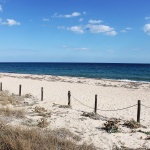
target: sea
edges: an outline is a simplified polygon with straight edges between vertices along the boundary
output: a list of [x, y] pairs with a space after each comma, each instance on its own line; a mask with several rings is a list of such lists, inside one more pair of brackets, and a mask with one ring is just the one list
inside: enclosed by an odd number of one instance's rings
[[102, 79], [120, 80], [131, 81], [150, 82], [150, 64], [138, 64], [118, 63], [50, 63], [52, 62], [46, 63], [37, 62], [35, 63], [20, 63], [16, 62], [18, 63], [0, 63], [0, 72], [3, 73], [9, 73], [26, 74], [51, 75], [60, 76], [79, 77], [91, 78]]

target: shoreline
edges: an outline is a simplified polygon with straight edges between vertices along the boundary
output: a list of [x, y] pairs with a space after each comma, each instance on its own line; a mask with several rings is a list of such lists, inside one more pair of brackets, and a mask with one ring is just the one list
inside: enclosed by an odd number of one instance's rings
[[89, 80], [88, 79], [95, 80], [110, 81], [115, 82], [119, 81], [117, 82], [129, 82], [133, 83], [131, 82], [136, 83], [136, 82], [139, 83], [150, 84], [150, 81], [139, 81], [135, 80], [123, 79], [114, 79], [100, 78], [93, 78], [87, 77], [73, 76], [54, 75], [46, 74], [34, 74], [20, 73], [10, 73], [0, 72], [0, 75], [4, 76], [8, 76], [12, 77], [19, 76], [19, 75], [23, 77], [30, 76], [37, 76], [41, 77], [39, 76], [44, 77], [44, 76], [47, 77], [45, 76], [49, 77], [53, 77], [66, 78], [76, 78], [81, 79], [85, 79]]
[[107, 87], [121, 88], [132, 89], [139, 89], [150, 90], [150, 82], [142, 82], [126, 80], [121, 80], [103, 79], [92, 78], [78, 77], [60, 76], [47, 75], [29, 74], [24, 74], [6, 73], [0, 73], [0, 77], [11, 77], [21, 79], [27, 79], [36, 80], [52, 82], [62, 82], [71, 83], [84, 84], [96, 86]]

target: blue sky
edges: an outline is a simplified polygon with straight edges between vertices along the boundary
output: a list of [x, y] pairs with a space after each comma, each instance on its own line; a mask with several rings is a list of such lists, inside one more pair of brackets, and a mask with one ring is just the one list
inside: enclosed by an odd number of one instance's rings
[[0, 62], [102, 62], [125, 63], [150, 63], [150, 0], [77, 0], [0, 0]]

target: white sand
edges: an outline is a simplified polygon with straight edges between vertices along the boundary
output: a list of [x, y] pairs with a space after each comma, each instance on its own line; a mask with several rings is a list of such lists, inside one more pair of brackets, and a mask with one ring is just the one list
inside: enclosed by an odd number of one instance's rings
[[[60, 128], [64, 127], [67, 128], [74, 133], [80, 135], [85, 142], [92, 143], [99, 149], [112, 149], [115, 144], [119, 147], [123, 146], [131, 148], [150, 148], [150, 140], [144, 140], [147, 136], [146, 134], [138, 132], [134, 133], [129, 129], [121, 124], [125, 121], [121, 121], [119, 126], [121, 133], [107, 133], [105, 130], [101, 129], [106, 121], [111, 118], [116, 118], [124, 120], [128, 120], [132, 119], [136, 120], [137, 116], [137, 106], [128, 109], [116, 111], [102, 111], [98, 110], [97, 112], [100, 116], [100, 120], [94, 120], [80, 115], [85, 111], [88, 112], [94, 112], [95, 93], [98, 97], [98, 109], [105, 110], [113, 110], [125, 108], [129, 106], [137, 105], [137, 100], [141, 100], [142, 104], [150, 107], [150, 83], [120, 81], [110, 80], [101, 80], [84, 78], [68, 77], [53, 76], [45, 75], [31, 75], [0, 73], [0, 80], [3, 84], [3, 90], [7, 90], [11, 93], [18, 94], [19, 90], [19, 84], [23, 85], [22, 86], [22, 94], [26, 94], [30, 93], [36, 98], [32, 99], [25, 99], [30, 105], [33, 101], [37, 102], [31, 106], [23, 106], [30, 111], [37, 106], [43, 107], [48, 110], [52, 112], [52, 116], [48, 120], [50, 123], [49, 128]], [[143, 131], [150, 131], [150, 109], [143, 106], [141, 106], [141, 124], [148, 128], [139, 128]], [[71, 91], [71, 103], [72, 109], [64, 108], [58, 108], [59, 105], [68, 105], [68, 99], [67, 95], [68, 91]], [[28, 118], [34, 124], [42, 117], [30, 115], [32, 113], [28, 113], [26, 117], [28, 121]], [[44, 90], [44, 101], [41, 101], [41, 86]], [[10, 124], [17, 124], [19, 125], [21, 121], [17, 121], [12, 119]], [[60, 104], [53, 106], [55, 104]]]

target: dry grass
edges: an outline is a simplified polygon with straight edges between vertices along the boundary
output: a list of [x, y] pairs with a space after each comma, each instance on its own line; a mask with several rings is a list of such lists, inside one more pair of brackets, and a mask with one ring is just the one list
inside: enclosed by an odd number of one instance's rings
[[43, 128], [45, 128], [50, 124], [48, 123], [46, 118], [41, 118], [41, 119], [38, 123], [38, 127]]
[[38, 113], [39, 116], [47, 117], [51, 117], [51, 112], [47, 112], [47, 110], [43, 107], [36, 106], [34, 109], [34, 112]]
[[100, 118], [100, 116], [99, 115], [94, 113], [95, 112], [82, 112], [84, 113], [80, 116], [88, 117], [95, 120], [99, 120]]
[[43, 107], [36, 106], [34, 110], [35, 110], [36, 113], [43, 113], [48, 111]]
[[1, 123], [0, 124], [0, 150], [97, 150], [92, 145], [88, 145], [84, 144], [80, 145], [76, 144], [73, 140], [69, 139], [71, 140], [65, 139], [67, 138], [63, 136], [63, 138], [57, 137], [57, 135], [50, 131], [46, 131], [33, 129], [23, 129], [11, 127], [5, 125]]
[[8, 91], [3, 91], [1, 92], [0, 93], [0, 105], [1, 103], [4, 107], [5, 106], [9, 104], [11, 104], [15, 106], [19, 104], [21, 104], [22, 100], [23, 102], [24, 97], [22, 96], [18, 96], [14, 94], [11, 95]]
[[147, 135], [150, 135], [150, 131], [145, 131], [139, 130], [136, 132], [140, 132], [143, 133]]
[[0, 115], [7, 116], [9, 117], [14, 116], [19, 118], [23, 118], [25, 116], [25, 112], [24, 109], [16, 109], [8, 107], [6, 106], [10, 104], [14, 106], [21, 104], [23, 101], [24, 97], [21, 97], [14, 94], [11, 95], [8, 91], [1, 91], [0, 94], [0, 105], [1, 103], [2, 107], [0, 107]]
[[71, 108], [71, 106], [67, 105], [60, 105], [59, 108]]
[[[38, 127], [41, 127], [36, 129], [32, 128], [28, 129], [16, 127], [8, 126], [0, 121], [0, 150], [95, 150], [94, 146], [92, 145], [88, 145], [84, 143], [82, 145], [76, 142], [81, 142], [81, 138], [79, 136], [75, 135], [68, 130], [63, 128], [64, 129], [58, 129], [53, 131], [41, 129], [46, 127], [50, 124], [49, 123], [45, 117], [50, 117], [52, 112], [48, 112], [45, 108], [41, 107], [35, 107], [34, 112], [43, 117], [38, 123]], [[21, 97], [13, 94], [12, 95], [10, 94], [6, 91], [3, 92], [0, 92], [0, 106], [1, 104], [0, 111], [0, 115], [5, 116], [3, 117], [7, 116], [11, 117], [14, 116], [18, 118], [20, 118], [24, 117], [25, 113], [23, 109], [14, 109], [6, 106], [10, 104], [14, 106], [14, 107], [24, 103], [23, 102], [24, 98], [29, 98], [32, 96], [29, 94]]]
[[0, 110], [0, 115], [12, 117], [10, 116], [14, 116], [19, 118], [23, 118], [25, 115], [25, 111], [22, 109], [13, 109], [8, 107], [4, 108], [6, 107], [1, 107]]
[[24, 97], [27, 98], [33, 98], [32, 94], [28, 93], [29, 94], [25, 94]]
[[59, 138], [70, 138], [74, 140], [75, 141], [81, 141], [81, 137], [77, 135], [74, 134], [67, 129], [63, 128], [58, 128], [60, 129], [56, 129], [52, 131], [54, 134], [55, 135]]
[[136, 121], [132, 119], [133, 120], [127, 121], [122, 125], [124, 125], [129, 128], [134, 129], [136, 129], [142, 127], [142, 125], [137, 122]]
[[104, 127], [102, 129], [106, 130], [108, 133], [114, 133], [119, 132], [119, 128], [118, 125], [119, 127], [118, 123], [121, 121], [115, 118], [112, 118], [109, 120], [105, 123], [104, 122]]

